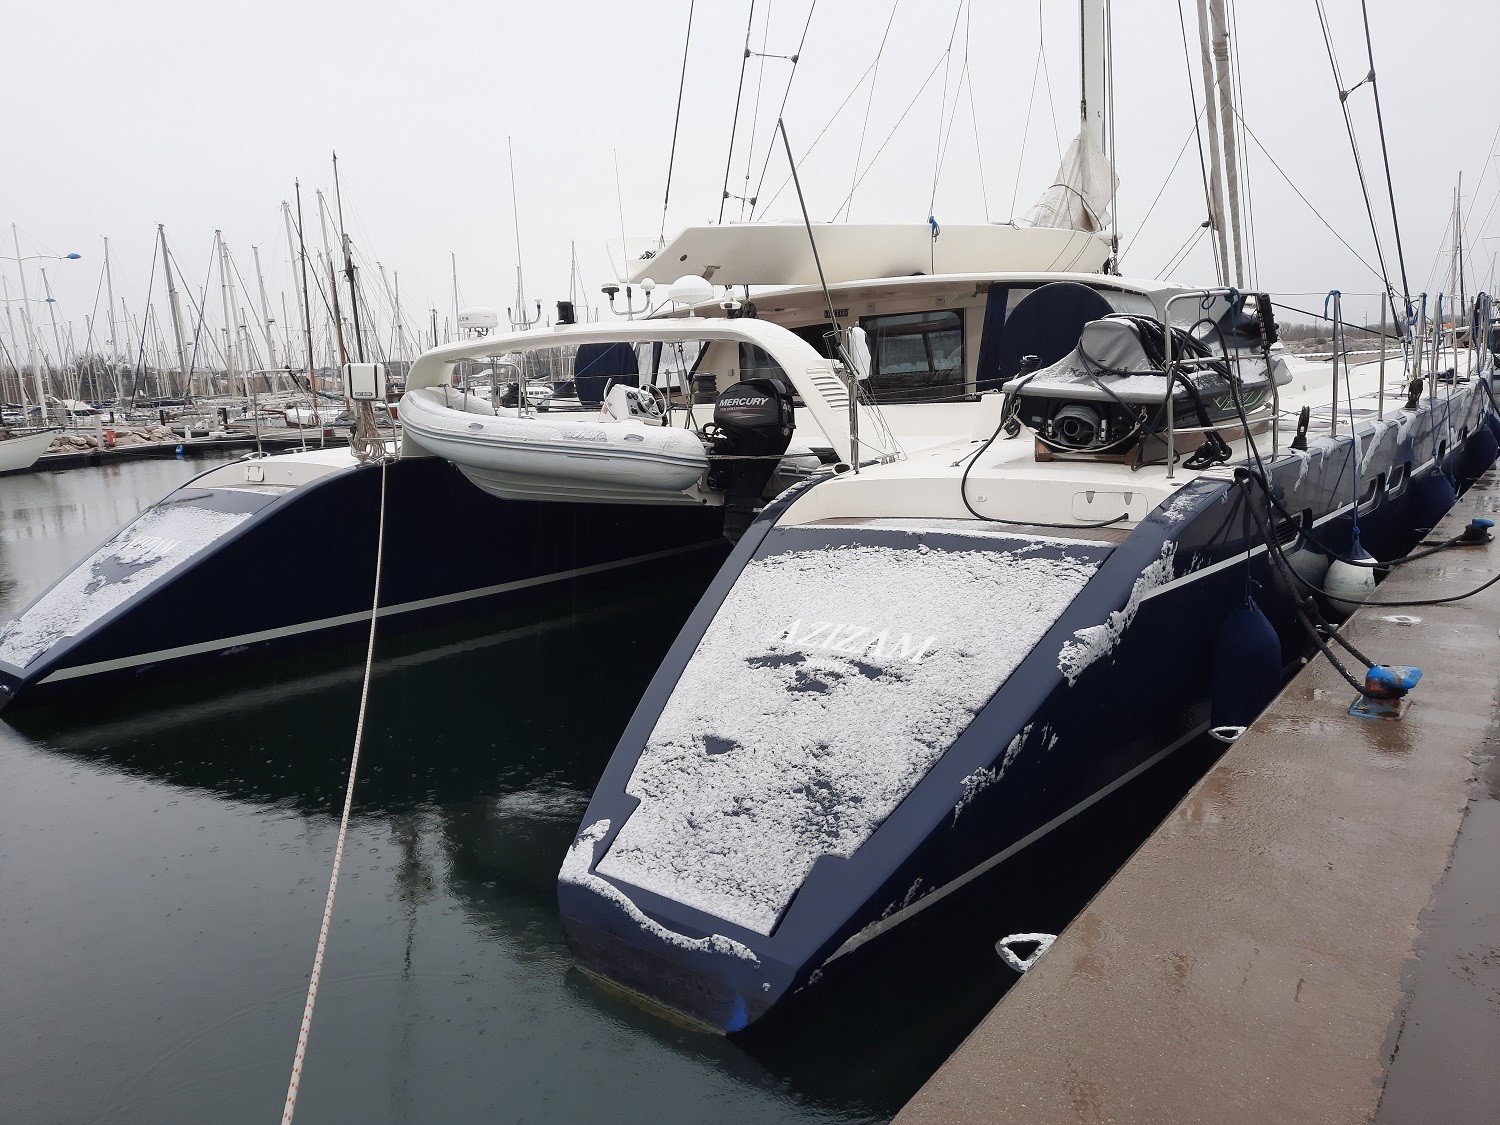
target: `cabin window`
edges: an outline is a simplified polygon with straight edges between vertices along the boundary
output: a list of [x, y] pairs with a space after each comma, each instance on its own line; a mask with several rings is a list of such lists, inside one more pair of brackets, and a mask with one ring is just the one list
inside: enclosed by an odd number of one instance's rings
[[870, 389], [876, 401], [892, 403], [950, 400], [964, 394], [964, 334], [961, 310], [948, 309], [860, 318], [860, 325], [867, 334], [872, 366]]
[[742, 341], [739, 345], [739, 376], [741, 380], [773, 378], [789, 383], [781, 365], [764, 350], [758, 346]]

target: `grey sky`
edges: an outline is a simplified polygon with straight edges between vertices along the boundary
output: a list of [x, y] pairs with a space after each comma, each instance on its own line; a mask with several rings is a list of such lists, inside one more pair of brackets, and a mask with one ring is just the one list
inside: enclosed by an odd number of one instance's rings
[[[93, 309], [105, 234], [117, 258], [116, 286], [138, 315], [145, 301], [156, 223], [161, 221], [194, 289], [204, 284], [213, 230], [221, 227], [247, 279], [260, 244], [273, 306], [295, 299], [279, 208], [300, 176], [307, 208], [317, 187], [331, 190], [329, 152], [338, 149], [349, 231], [361, 255], [398, 273], [409, 317], [451, 308], [448, 254], [456, 251], [463, 303], [513, 304], [516, 262], [505, 138], [513, 137], [526, 288], [546, 309], [567, 292], [569, 244], [575, 242], [592, 303], [609, 272], [603, 244], [621, 233], [658, 233], [688, 2], [431, 3], [216, 2], [51, 2], [8, 9], [2, 221], [22, 227], [22, 254], [79, 251], [84, 261], [46, 264], [61, 315], [78, 323]], [[1003, 220], [1024, 209], [1050, 182], [1059, 152], [1077, 128], [1076, 2], [1043, 0], [1047, 71], [1026, 124], [1038, 53], [1038, 3], [902, 1], [896, 10], [863, 136], [863, 162], [880, 152], [852, 198], [854, 220], [924, 222], [929, 210], [945, 78], [949, 113], [958, 103], [933, 207], [940, 222]], [[1460, 169], [1480, 282], [1500, 245], [1493, 75], [1500, 9], [1492, 0], [1369, 0], [1412, 288], [1447, 287], [1446, 264], [1432, 277]], [[1114, 17], [1123, 272], [1154, 277], [1205, 215], [1195, 151], [1190, 147], [1148, 219], [1147, 212], [1193, 124], [1175, 0], [1116, 0]], [[1340, 235], [1375, 260], [1313, 0], [1262, 0], [1239, 10], [1245, 121]], [[815, 221], [832, 217], [851, 188], [876, 51], [892, 9], [889, 1], [818, 0], [785, 112]], [[698, 2], [667, 231], [716, 218], [745, 33], [747, 2]], [[1379, 284], [1299, 200], [1259, 150], [1249, 154], [1260, 284], [1277, 291], [1373, 291]], [[752, 122], [751, 185], [758, 181], [789, 64], [768, 60], [749, 66], [730, 190], [743, 184]], [[790, 54], [808, 16], [808, 0], [758, 0], [753, 47]], [[1366, 71], [1358, 0], [1326, 0], [1347, 85]], [[1387, 215], [1369, 89], [1350, 97], [1380, 214]], [[1210, 281], [1211, 260], [1205, 239], [1174, 276]], [[962, 69], [966, 28], [983, 182]], [[783, 184], [787, 164], [773, 151], [762, 198]], [[772, 219], [796, 214], [789, 189], [764, 212]], [[856, 91], [821, 141], [813, 143], [849, 92]], [[963, 10], [947, 71], [943, 51]], [[14, 262], [0, 262], [17, 298]], [[38, 296], [37, 262], [27, 277]]]

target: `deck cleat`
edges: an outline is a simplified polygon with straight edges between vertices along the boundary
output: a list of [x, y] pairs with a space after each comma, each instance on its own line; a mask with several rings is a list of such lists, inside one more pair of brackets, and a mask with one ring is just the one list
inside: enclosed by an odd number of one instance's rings
[[1494, 539], [1491, 530], [1495, 525], [1494, 520], [1478, 517], [1474, 517], [1470, 522], [1461, 535], [1458, 541], [1460, 545], [1483, 545]]

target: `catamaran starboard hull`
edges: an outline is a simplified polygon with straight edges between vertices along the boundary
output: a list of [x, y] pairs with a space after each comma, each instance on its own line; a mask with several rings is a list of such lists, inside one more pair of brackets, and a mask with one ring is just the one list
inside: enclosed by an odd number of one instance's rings
[[1275, 635], [1270, 671], [1261, 668], [1261, 707], [1305, 647], [1293, 600], [1304, 595], [1270, 559], [1261, 524], [1290, 544], [1305, 519], [1324, 542], [1347, 549], [1356, 502], [1362, 539], [1390, 557], [1414, 542], [1413, 479], [1460, 466], [1468, 434], [1484, 422], [1484, 398], [1476, 383], [1441, 404], [1360, 428], [1359, 487], [1350, 439], [1319, 438], [1308, 453], [1283, 452], [1268, 468], [1269, 486], [1301, 520], [1289, 525], [1228, 467], [1202, 474], [1128, 531], [1103, 528], [1057, 533], [969, 521], [876, 519], [781, 525], [797, 496], [784, 497], [747, 533], [687, 624], [622, 737], [559, 874], [559, 901], [569, 944], [580, 966], [715, 1031], [735, 1032], [818, 980], [844, 957], [989, 870], [1204, 732], [1210, 726], [1218, 629], [1252, 594]]

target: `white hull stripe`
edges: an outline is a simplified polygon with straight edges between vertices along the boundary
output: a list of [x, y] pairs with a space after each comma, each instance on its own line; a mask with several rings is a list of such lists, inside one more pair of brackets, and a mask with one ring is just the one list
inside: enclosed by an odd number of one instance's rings
[[1189, 742], [1205, 733], [1209, 725], [1203, 724], [1143, 761], [1109, 784], [961, 876], [910, 905], [868, 926], [848, 939], [823, 964], [828, 964], [953, 893], [1083, 812]]
[[[39, 681], [43, 684], [60, 682], [92, 675], [269, 641], [369, 621], [369, 611], [363, 611], [147, 653], [59, 669]], [[380, 607], [377, 616], [384, 618], [596, 574], [623, 567], [667, 558], [713, 546], [717, 539], [680, 547], [460, 592]]]

